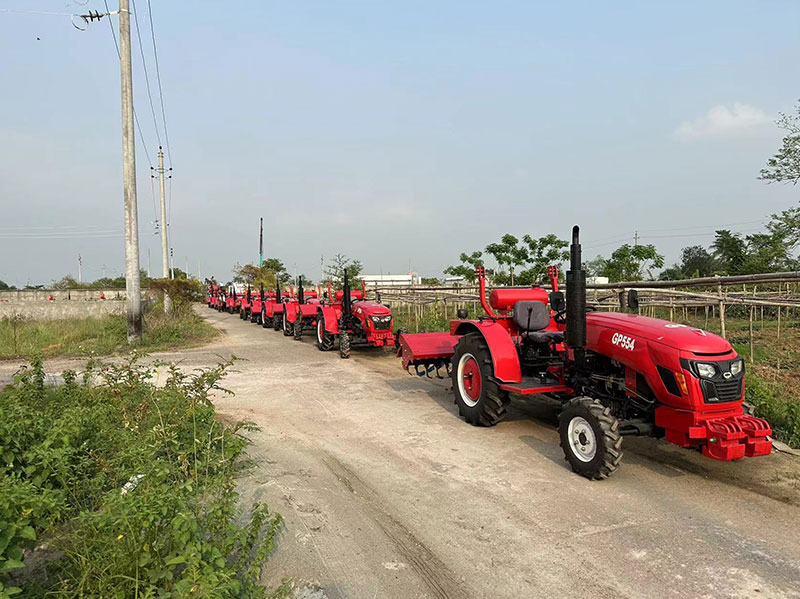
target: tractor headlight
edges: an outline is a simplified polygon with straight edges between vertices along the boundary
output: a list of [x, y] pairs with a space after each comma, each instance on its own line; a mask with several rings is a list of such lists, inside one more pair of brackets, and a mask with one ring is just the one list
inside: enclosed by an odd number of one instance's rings
[[731, 375], [735, 376], [742, 372], [744, 365], [743, 359], [739, 359], [731, 363], [730, 367], [730, 371]]
[[696, 363], [696, 367], [699, 375], [703, 378], [712, 378], [717, 374], [716, 368], [712, 364], [704, 363]]

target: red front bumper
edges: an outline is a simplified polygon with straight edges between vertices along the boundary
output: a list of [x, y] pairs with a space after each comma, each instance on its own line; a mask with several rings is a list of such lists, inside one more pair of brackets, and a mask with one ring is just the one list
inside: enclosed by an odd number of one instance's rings
[[723, 414], [705, 413], [677, 410], [663, 405], [656, 409], [656, 425], [665, 429], [665, 440], [683, 447], [701, 446], [703, 455], [719, 460], [728, 461], [742, 458], [770, 455], [773, 443], [767, 438], [772, 432], [770, 425], [766, 420], [743, 414], [741, 406], [737, 407], [736, 412]]

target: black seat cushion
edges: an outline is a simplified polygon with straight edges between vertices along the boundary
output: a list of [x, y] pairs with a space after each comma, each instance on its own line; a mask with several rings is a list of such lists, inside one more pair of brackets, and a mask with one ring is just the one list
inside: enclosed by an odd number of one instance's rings
[[527, 301], [523, 300], [515, 303], [513, 309], [513, 320], [518, 329], [523, 332], [534, 331], [539, 331], [547, 327], [550, 323], [550, 315], [545, 303], [537, 301]]
[[559, 343], [563, 342], [564, 338], [564, 334], [562, 332], [552, 331], [533, 331], [522, 334], [526, 339], [534, 343], [540, 344]]

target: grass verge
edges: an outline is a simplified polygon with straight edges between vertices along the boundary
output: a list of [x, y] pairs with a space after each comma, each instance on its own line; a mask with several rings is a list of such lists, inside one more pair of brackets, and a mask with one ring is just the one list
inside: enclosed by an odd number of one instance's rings
[[[59, 320], [36, 320], [7, 317], [0, 320], [0, 359], [10, 359], [42, 355], [46, 357], [105, 355], [126, 353], [132, 348], [127, 342], [127, 328], [125, 315], [108, 315], [100, 318], [75, 318]], [[137, 349], [146, 352], [160, 351], [202, 344], [211, 340], [220, 333], [193, 311], [190, 305], [182, 306], [166, 316], [160, 306], [156, 305], [145, 312], [143, 326], [143, 338]]]
[[234, 482], [247, 442], [242, 433], [253, 428], [249, 423], [228, 425], [218, 420], [208, 394], [219, 387], [227, 365], [187, 375], [171, 366], [165, 386], [157, 388], [152, 382], [155, 372], [132, 359], [120, 366], [90, 364], [82, 376], [64, 371], [62, 385], [47, 388], [40, 360], [18, 372], [14, 383], [0, 393], [0, 597], [111, 598], [266, 597], [287, 595], [288, 582], [271, 594], [258, 584], [262, 569], [282, 526], [281, 517], [258, 504], [247, 514], [240, 513]]

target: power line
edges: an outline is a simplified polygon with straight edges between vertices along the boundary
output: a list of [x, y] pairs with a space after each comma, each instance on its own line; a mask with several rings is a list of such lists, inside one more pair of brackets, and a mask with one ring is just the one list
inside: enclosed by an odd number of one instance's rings
[[[134, 107], [133, 113], [136, 125], [148, 163], [152, 169], [153, 164], [149, 154], [139, 121], [135, 108]], [[115, 31], [110, 17], [108, 20], [118, 57], [121, 59], [120, 51]], [[104, 0], [105, 7], [107, 12], [110, 13], [107, 0]]]
[[153, 48], [159, 94], [165, 138], [165, 142], [167, 150], [167, 155], [169, 159], [170, 167], [172, 167], [172, 162], [170, 145], [169, 140], [163, 94], [157, 50], [150, 0], [147, 0], [148, 11]]
[[146, 61], [144, 53], [139, 24], [138, 19], [138, 11], [135, 4], [135, 0], [131, 0], [132, 4], [137, 35], [143, 67], [147, 92], [154, 124], [154, 128], [159, 146], [161, 145], [161, 140], [151, 91]]

